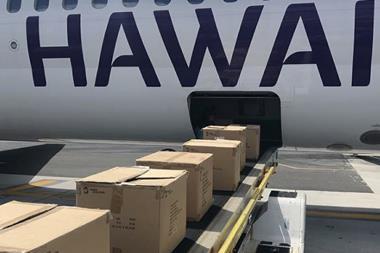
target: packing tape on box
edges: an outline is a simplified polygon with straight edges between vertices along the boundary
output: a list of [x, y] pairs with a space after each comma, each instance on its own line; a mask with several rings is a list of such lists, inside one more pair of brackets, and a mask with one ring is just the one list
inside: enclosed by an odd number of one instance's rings
[[[176, 154], [176, 152], [172, 152], [177, 155], [175, 155], [163, 161], [155, 162], [152, 168], [159, 169], [185, 169], [189, 168], [189, 165], [184, 163], [176, 163], [173, 165], [169, 164], [174, 161], [180, 157], [186, 155], [182, 153], [180, 153]], [[150, 169], [150, 166], [145, 167], [149, 169]]]
[[[168, 159], [167, 158], [165, 162], [171, 162], [182, 156], [184, 156], [184, 154], [183, 153], [179, 153], [174, 156]], [[173, 153], [175, 153], [174, 151]]]
[[211, 132], [207, 132], [206, 131], [205, 136], [212, 137], [215, 139], [221, 138], [220, 135], [221, 134]]
[[[189, 164], [183, 163], [176, 163], [175, 165], [171, 166], [167, 164], [163, 164], [163, 167], [166, 168], [179, 169], [183, 169], [185, 170], [189, 168]], [[166, 160], [166, 163], [169, 163], [174, 161], [180, 157], [183, 156], [185, 156], [185, 154], [181, 153], [178, 154]]]
[[118, 214], [122, 213], [121, 212], [122, 207], [123, 203], [123, 191], [122, 187], [113, 187], [113, 189], [111, 201], [111, 213]]
[[225, 126], [208, 126], [206, 130], [210, 129], [214, 129], [223, 130], [227, 127]]

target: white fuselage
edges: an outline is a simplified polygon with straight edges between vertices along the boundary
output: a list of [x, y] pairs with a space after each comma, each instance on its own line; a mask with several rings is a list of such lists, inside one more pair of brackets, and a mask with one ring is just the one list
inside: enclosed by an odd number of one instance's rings
[[[21, 10], [16, 13], [8, 13], [3, 2], [0, 11], [0, 139], [72, 138], [162, 140], [184, 140], [194, 136], [190, 120], [187, 98], [193, 91], [272, 91], [280, 97], [281, 103], [282, 142], [285, 146], [326, 147], [332, 144], [346, 144], [355, 148], [378, 149], [380, 145], [368, 145], [360, 141], [361, 134], [371, 130], [380, 130], [380, 29], [380, 11], [375, 0], [372, 59], [369, 84], [365, 86], [353, 86], [353, 70], [356, 0], [329, 0], [311, 1], [299, 0], [263, 1], [241, 0], [231, 3], [220, 1], [206, 0], [201, 4], [191, 4], [184, 0], [176, 0], [165, 6], [157, 6], [153, 0], [140, 1], [136, 7], [130, 8], [123, 6], [122, 1], [111, 0], [105, 8], [97, 9], [93, 8], [90, 1], [80, 1], [76, 9], [69, 11], [62, 9], [62, 0], [51, 0], [49, 8], [42, 12], [36, 12], [32, 0], [23, 2]], [[236, 85], [224, 87], [210, 52], [206, 50], [199, 74], [193, 87], [183, 87], [174, 67], [153, 12], [168, 10], [184, 57], [189, 65], [200, 25], [196, 9], [211, 9], [227, 59], [231, 60], [245, 11], [251, 6], [263, 6], [246, 58]], [[262, 80], [287, 10], [291, 12], [288, 6], [299, 4], [301, 13], [303, 4], [311, 4], [316, 8], [341, 85], [331, 79], [323, 81], [317, 64], [284, 64], [274, 86], [261, 85]], [[141, 39], [159, 82], [160, 87], [148, 87], [140, 68], [135, 66], [112, 67], [107, 85], [96, 87], [101, 55], [109, 44], [103, 46], [111, 15], [118, 12], [128, 12], [134, 17]], [[68, 47], [68, 15], [80, 14], [80, 36], [85, 69], [86, 83], [79, 87], [74, 82], [70, 58], [43, 59], [46, 82], [44, 87], [34, 80], [28, 44], [27, 18], [38, 17], [39, 36], [41, 47]], [[304, 22], [311, 12], [306, 12], [299, 21], [286, 53], [286, 58], [297, 52], [315, 50], [311, 45], [307, 29], [317, 30], [313, 25], [305, 28]], [[123, 28], [118, 27], [118, 35], [111, 62], [120, 56], [134, 54]], [[321, 46], [315, 34], [314, 44]], [[13, 42], [17, 43], [17, 48], [10, 47]], [[316, 24], [314, 19], [308, 24]], [[268, 68], [268, 76], [273, 75]], [[329, 70], [323, 70], [330, 76]]]

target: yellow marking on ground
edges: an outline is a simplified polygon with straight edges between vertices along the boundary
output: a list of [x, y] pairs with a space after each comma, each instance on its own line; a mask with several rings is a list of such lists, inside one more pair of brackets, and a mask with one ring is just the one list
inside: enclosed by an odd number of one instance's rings
[[40, 187], [44, 187], [50, 185], [52, 185], [58, 182], [57, 180], [47, 179], [42, 179], [44, 180], [40, 180], [26, 184], [18, 185], [13, 187], [7, 188], [2, 191], [0, 191], [0, 194], [9, 195], [17, 193], [22, 191]]
[[345, 212], [325, 211], [316, 211], [308, 210], [307, 212], [307, 216], [312, 217], [336, 218], [339, 219], [346, 219], [363, 220], [380, 221], [380, 212], [379, 214], [373, 213], [374, 214], [369, 213], [351, 212]]
[[43, 191], [45, 192], [32, 192], [34, 193], [26, 192], [19, 192], [11, 194], [11, 196], [20, 197], [28, 197], [42, 199], [54, 199], [71, 200], [75, 200], [75, 196], [74, 194], [70, 194], [67, 192], [63, 192], [59, 193], [53, 192]]
[[[43, 179], [37, 181], [26, 184], [19, 185], [1, 190], [0, 191], [0, 195], [9, 196], [25, 197], [42, 198], [42, 199], [47, 198], [57, 198], [67, 200], [71, 200], [75, 199], [75, 194], [71, 194], [71, 191], [67, 190], [62, 190], [62, 192], [58, 192], [45, 187], [48, 186], [53, 185], [59, 182], [58, 180], [47, 179]], [[38, 191], [28, 191], [36, 189]]]

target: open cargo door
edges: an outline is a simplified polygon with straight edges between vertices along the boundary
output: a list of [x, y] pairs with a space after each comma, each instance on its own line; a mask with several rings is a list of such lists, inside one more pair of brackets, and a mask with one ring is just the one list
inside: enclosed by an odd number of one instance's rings
[[275, 93], [269, 92], [193, 92], [188, 99], [191, 121], [194, 132], [197, 137], [201, 137], [201, 129], [206, 126], [210, 125], [249, 124], [261, 126], [261, 154], [269, 148], [282, 146], [281, 116], [280, 99]]

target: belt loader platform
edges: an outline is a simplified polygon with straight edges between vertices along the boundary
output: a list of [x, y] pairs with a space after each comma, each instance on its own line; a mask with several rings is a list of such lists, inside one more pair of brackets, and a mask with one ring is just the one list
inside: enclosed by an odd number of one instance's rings
[[[258, 245], [253, 245], [254, 239], [247, 231], [251, 230], [255, 219], [262, 220], [258, 216], [264, 217], [267, 211], [263, 210], [263, 203], [269, 203], [271, 209], [275, 209], [269, 214], [280, 210], [276, 207], [272, 207], [273, 198], [269, 197], [265, 201], [261, 201], [262, 195], [265, 188], [278, 163], [277, 158], [277, 150], [272, 149], [265, 152], [257, 163], [248, 163], [242, 173], [240, 185], [235, 193], [228, 192], [214, 191], [214, 204], [200, 222], [189, 223], [186, 237], [174, 252], [218, 252], [222, 253], [229, 252], [255, 252], [256, 247], [259, 250], [263, 248], [259, 241]], [[295, 215], [303, 226], [298, 237], [301, 243], [297, 251], [289, 251], [287, 252], [303, 252], [304, 225], [305, 215], [305, 200], [303, 197], [300, 203], [296, 203], [298, 208], [302, 212]], [[287, 245], [289, 250], [291, 247], [289, 239]], [[261, 241], [267, 241], [271, 236], [265, 235], [268, 239]]]

